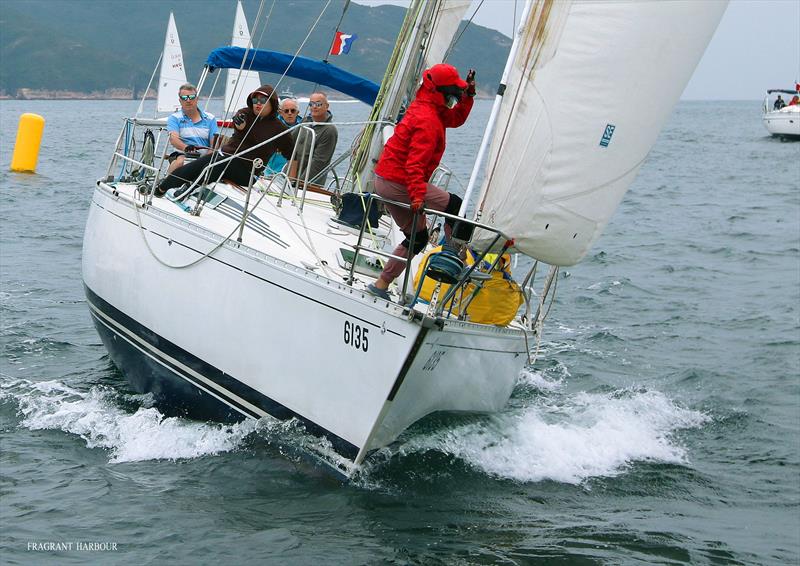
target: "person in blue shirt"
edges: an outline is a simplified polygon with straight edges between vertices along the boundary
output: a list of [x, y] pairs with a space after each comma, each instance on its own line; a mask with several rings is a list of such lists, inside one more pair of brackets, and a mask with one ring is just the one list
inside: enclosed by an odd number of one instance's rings
[[[279, 105], [278, 119], [289, 128], [301, 123], [303, 120], [299, 113], [299, 109], [297, 99], [293, 98], [282, 98]], [[287, 162], [287, 159], [279, 153], [274, 153], [265, 170], [265, 175], [273, 175], [281, 171]], [[296, 134], [293, 134], [293, 138], [296, 138]]]
[[167, 123], [170, 144], [177, 150], [169, 156], [170, 165], [167, 172], [171, 172], [184, 164], [184, 155], [188, 153], [204, 153], [212, 148], [218, 134], [218, 126], [214, 115], [204, 112], [198, 108], [197, 90], [194, 85], [187, 83], [179, 87], [178, 93], [181, 109], [169, 116]]

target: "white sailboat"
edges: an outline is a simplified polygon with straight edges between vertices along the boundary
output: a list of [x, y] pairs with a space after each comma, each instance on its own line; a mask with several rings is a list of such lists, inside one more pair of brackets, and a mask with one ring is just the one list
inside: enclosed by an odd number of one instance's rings
[[[722, 2], [539, 1], [528, 4], [514, 43], [492, 123], [502, 125], [485, 137], [492, 144], [479, 206], [480, 222], [463, 221], [479, 229], [471, 244], [480, 257], [500, 246], [554, 265], [544, 282], [535, 281], [533, 268], [523, 283], [526, 306], [522, 315], [500, 323], [480, 318], [472, 307], [488, 290], [500, 257], [487, 268], [429, 269], [426, 273], [451, 284], [449, 292], [438, 286], [428, 302], [406, 298], [413, 284], [402, 281], [388, 302], [364, 290], [377, 274], [376, 262], [394, 248], [399, 233], [387, 217], [354, 233], [338, 220], [329, 195], [308, 193], [286, 186], [280, 177], [255, 182], [245, 191], [224, 183], [213, 183], [182, 204], [141, 194], [142, 184], [128, 174], [140, 161], [127, 137], [135, 136], [136, 121], [129, 121], [119, 140], [106, 177], [96, 183], [84, 236], [83, 279], [92, 317], [111, 358], [137, 390], [152, 393], [159, 405], [179, 414], [209, 418], [296, 418], [309, 432], [322, 438], [317, 449], [334, 468], [349, 476], [372, 451], [392, 443], [404, 429], [434, 411], [500, 411], [504, 406], [540, 332], [556, 267], [576, 263], [599, 234], [658, 134], [725, 10]], [[376, 101], [342, 185], [345, 190], [362, 191], [388, 128], [414, 93], [422, 69], [441, 59], [469, 2], [412, 1], [382, 85], [371, 96]], [[577, 85], [600, 96], [571, 108], [557, 97]], [[643, 99], [613, 99], [638, 91]], [[409, 272], [420, 269], [418, 257]]]
[[[224, 103], [225, 117], [246, 106], [246, 98], [248, 94], [254, 91], [262, 84], [258, 72], [250, 70], [243, 65], [237, 69], [228, 69], [225, 87]], [[241, 1], [237, 1], [237, 6], [232, 35], [231, 45], [248, 49], [253, 48], [249, 29], [242, 6]]]
[[180, 106], [177, 95], [179, 87], [187, 82], [186, 77], [182, 51], [179, 36], [172, 11], [169, 18], [162, 57], [159, 78], [156, 111], [160, 113], [171, 113], [177, 110]]

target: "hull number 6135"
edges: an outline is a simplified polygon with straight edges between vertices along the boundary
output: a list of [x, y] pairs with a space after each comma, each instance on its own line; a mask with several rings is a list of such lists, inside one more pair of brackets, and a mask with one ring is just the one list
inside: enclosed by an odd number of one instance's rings
[[344, 321], [344, 331], [343, 335], [344, 343], [358, 350], [368, 351], [369, 344], [368, 337], [368, 328], [356, 324], [349, 321]]

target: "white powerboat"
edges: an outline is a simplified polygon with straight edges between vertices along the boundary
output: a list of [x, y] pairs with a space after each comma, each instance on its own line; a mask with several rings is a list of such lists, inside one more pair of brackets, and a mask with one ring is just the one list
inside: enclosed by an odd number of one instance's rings
[[[797, 96], [800, 95], [800, 91], [780, 89], [768, 89], [764, 102], [762, 117], [762, 122], [769, 133], [784, 140], [800, 140], [800, 104], [797, 103], [791, 104], [792, 100], [797, 100]], [[785, 106], [777, 108], [775, 103], [777, 96], [783, 94], [787, 95], [788, 100]]]

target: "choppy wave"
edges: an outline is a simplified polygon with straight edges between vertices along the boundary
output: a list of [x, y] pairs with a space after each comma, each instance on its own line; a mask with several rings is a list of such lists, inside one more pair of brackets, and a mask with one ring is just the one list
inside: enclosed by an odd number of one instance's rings
[[[399, 456], [435, 451], [458, 458], [474, 469], [495, 477], [525, 482], [552, 481], [577, 484], [594, 477], [619, 475], [635, 461], [652, 461], [687, 464], [686, 451], [674, 437], [676, 431], [700, 426], [711, 419], [703, 413], [680, 407], [659, 392], [626, 391], [602, 394], [582, 392], [570, 396], [548, 397], [548, 393], [557, 393], [564, 383], [565, 375], [559, 376], [527, 371], [520, 376], [520, 386], [538, 389], [542, 394], [533, 405], [437, 431], [412, 435], [394, 452]], [[81, 437], [89, 448], [100, 448], [110, 451], [110, 463], [165, 459], [172, 460], [197, 458], [237, 450], [251, 434], [321, 456], [335, 466], [346, 467], [324, 441], [307, 434], [294, 422], [284, 423], [268, 419], [260, 421], [249, 420], [231, 425], [204, 423], [173, 417], [166, 417], [144, 399], [137, 399], [140, 405], [132, 414], [119, 407], [118, 394], [107, 388], [95, 386], [88, 391], [80, 391], [58, 381], [33, 382], [28, 380], [4, 378], [0, 391], [0, 400], [12, 400], [17, 404], [22, 426], [31, 430], [58, 430]]]
[[22, 426], [34, 430], [59, 430], [76, 435], [83, 439], [88, 447], [110, 450], [110, 463], [165, 459], [172, 460], [194, 458], [235, 450], [257, 427], [256, 421], [249, 420], [232, 425], [202, 423], [173, 417], [166, 417], [155, 408], [141, 407], [131, 414], [119, 408], [115, 400], [117, 394], [106, 388], [95, 386], [88, 391], [80, 391], [58, 381], [4, 380], [0, 386], [0, 400], [11, 399], [17, 403]]
[[[409, 439], [399, 450], [405, 454], [435, 450], [457, 457], [472, 467], [492, 476], [524, 482], [553, 481], [577, 484], [594, 477], [619, 475], [635, 462], [650, 461], [687, 465], [686, 451], [675, 437], [677, 431], [701, 426], [711, 419], [704, 413], [680, 407], [659, 391], [626, 391], [610, 393], [579, 393], [556, 401], [545, 398], [532, 406], [490, 417], [468, 424]], [[524, 378], [545, 389], [555, 390], [559, 384], [530, 373]]]

